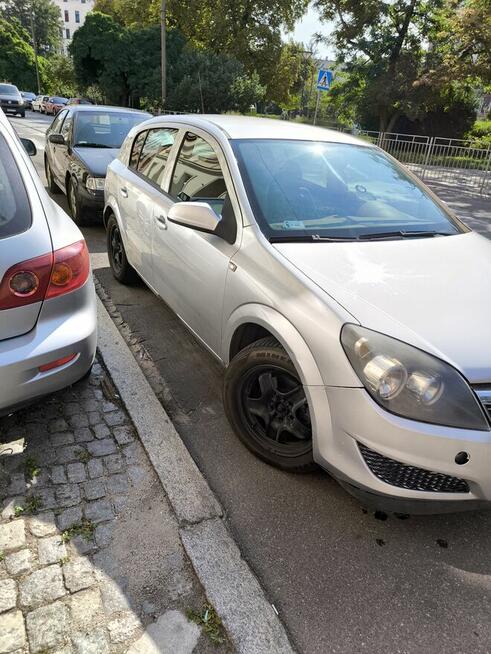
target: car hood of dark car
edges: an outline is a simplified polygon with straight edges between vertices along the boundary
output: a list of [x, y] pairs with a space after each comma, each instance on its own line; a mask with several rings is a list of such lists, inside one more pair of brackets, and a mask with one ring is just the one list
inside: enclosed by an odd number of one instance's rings
[[119, 149], [115, 148], [102, 148], [77, 146], [73, 150], [74, 153], [92, 175], [100, 177], [105, 177], [108, 166], [118, 154]]

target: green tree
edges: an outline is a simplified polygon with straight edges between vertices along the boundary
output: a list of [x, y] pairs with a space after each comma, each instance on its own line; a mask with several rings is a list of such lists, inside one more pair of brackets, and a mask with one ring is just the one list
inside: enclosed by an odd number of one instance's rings
[[[22, 89], [33, 89], [37, 87], [35, 66], [33, 49], [28, 40], [29, 36], [17, 21], [8, 21], [0, 17], [0, 52], [3, 54], [0, 58], [0, 81], [8, 81], [15, 84]], [[40, 56], [39, 61], [40, 69], [43, 70], [44, 66], [44, 60]]]
[[58, 50], [61, 44], [61, 38], [60, 33], [62, 27], [60, 9], [50, 0], [4, 0], [0, 9], [0, 15], [9, 22], [18, 21], [28, 34], [31, 35], [31, 17], [34, 24], [34, 30], [38, 52], [45, 54]]
[[75, 77], [75, 73], [72, 58], [65, 55], [61, 54], [55, 54], [46, 59], [44, 67], [44, 75], [45, 81], [43, 88], [45, 93], [60, 95], [64, 97], [72, 97], [77, 95], [77, 85]]
[[251, 107], [264, 99], [266, 89], [260, 82], [258, 74], [254, 72], [250, 76], [244, 75], [236, 77], [231, 86], [230, 90], [234, 107], [243, 113], [250, 111]]

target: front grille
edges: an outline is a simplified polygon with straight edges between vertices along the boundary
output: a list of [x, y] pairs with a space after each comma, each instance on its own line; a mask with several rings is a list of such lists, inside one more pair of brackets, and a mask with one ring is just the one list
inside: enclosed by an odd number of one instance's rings
[[359, 443], [358, 444], [360, 451], [366, 463], [373, 474], [382, 481], [393, 486], [410, 490], [449, 493], [466, 493], [470, 491], [466, 481], [458, 478], [408, 465], [386, 457]]
[[491, 385], [486, 385], [484, 386], [479, 386], [474, 388], [475, 391], [480, 401], [484, 408], [489, 420], [491, 421]]

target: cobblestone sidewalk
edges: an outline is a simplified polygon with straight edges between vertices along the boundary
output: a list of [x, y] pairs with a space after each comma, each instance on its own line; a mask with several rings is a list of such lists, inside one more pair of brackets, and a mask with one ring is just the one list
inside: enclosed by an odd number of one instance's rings
[[110, 381], [97, 363], [89, 379], [0, 421], [0, 496], [3, 500], [0, 524], [0, 653], [75, 654], [135, 654], [232, 652], [227, 642], [215, 646], [197, 625], [186, 618], [186, 611], [202, 612], [206, 599], [182, 548], [174, 519], [163, 490], [123, 409], [119, 406]]

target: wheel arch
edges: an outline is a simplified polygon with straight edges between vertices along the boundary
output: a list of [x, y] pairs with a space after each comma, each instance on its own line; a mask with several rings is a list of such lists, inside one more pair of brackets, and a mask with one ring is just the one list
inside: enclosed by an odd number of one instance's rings
[[273, 336], [287, 352], [297, 371], [303, 384], [309, 386], [323, 386], [324, 384], [321, 374], [313, 355], [303, 337], [289, 320], [275, 309], [259, 304], [247, 304], [240, 307], [233, 312], [225, 326], [223, 343], [222, 358], [226, 365], [242, 349], [251, 343], [267, 336]]

